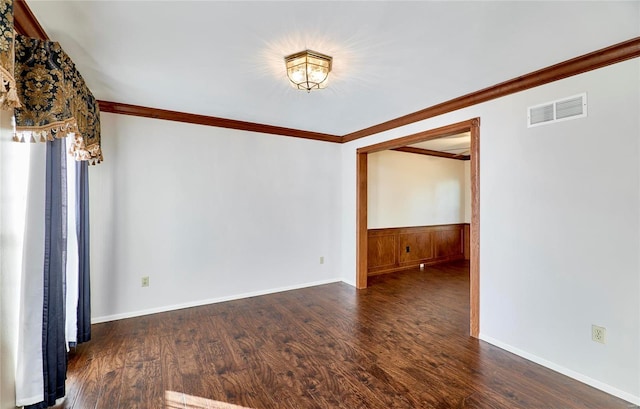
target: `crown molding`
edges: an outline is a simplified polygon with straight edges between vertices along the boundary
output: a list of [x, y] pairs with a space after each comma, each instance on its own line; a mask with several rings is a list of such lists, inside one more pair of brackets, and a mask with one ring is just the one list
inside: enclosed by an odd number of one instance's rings
[[340, 136], [327, 134], [269, 125], [223, 118], [210, 116], [187, 113], [135, 105], [99, 100], [99, 107], [101, 112], [113, 113], [173, 121], [217, 127], [255, 132], [308, 139], [337, 143], [341, 142]]
[[342, 142], [344, 143], [437, 116], [539, 86], [610, 65], [640, 56], [640, 37], [634, 38], [560, 63], [533, 72], [445, 102], [342, 136]]
[[19, 34], [43, 40], [49, 40], [48, 36], [28, 6], [25, 0], [14, 0], [13, 6], [14, 10], [14, 28]]
[[[99, 101], [101, 111], [212, 126], [331, 142], [344, 143], [475, 105], [549, 83], [631, 59], [640, 57], [640, 36], [631, 39], [503, 82], [391, 120], [341, 136], [229, 119], [152, 108], [106, 101]], [[21, 34], [40, 39], [50, 39], [29, 8], [25, 0], [14, 0], [14, 23], [16, 31]]]
[[[635, 58], [640, 57], [640, 36], [578, 57], [533, 72], [445, 102], [342, 136], [333, 135], [240, 121], [164, 110], [139, 106], [100, 101], [101, 111], [170, 120], [236, 129], [332, 142], [344, 143], [444, 114], [566, 78]], [[106, 108], [109, 103], [121, 107], [135, 107], [135, 109], [112, 110], [103, 109], [103, 103]]]

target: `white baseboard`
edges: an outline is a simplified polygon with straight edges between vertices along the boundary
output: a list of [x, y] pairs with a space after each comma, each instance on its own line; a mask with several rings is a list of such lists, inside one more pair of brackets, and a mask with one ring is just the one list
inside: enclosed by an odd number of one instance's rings
[[636, 396], [632, 394], [618, 389], [607, 384], [584, 375], [527, 352], [519, 349], [486, 335], [480, 333], [479, 336], [480, 339], [507, 351], [562, 374], [605, 392], [636, 405], [640, 405], [640, 396]]
[[130, 318], [182, 309], [223, 302], [264, 295], [316, 286], [343, 281], [339, 277], [333, 279], [329, 279], [289, 286], [239, 294], [217, 298], [207, 299], [184, 303], [158, 307], [154, 308], [98, 317], [92, 317], [91, 322], [93, 324]]
[[357, 287], [356, 284], [355, 280], [348, 279], [344, 279], [344, 277], [341, 281], [353, 287]]

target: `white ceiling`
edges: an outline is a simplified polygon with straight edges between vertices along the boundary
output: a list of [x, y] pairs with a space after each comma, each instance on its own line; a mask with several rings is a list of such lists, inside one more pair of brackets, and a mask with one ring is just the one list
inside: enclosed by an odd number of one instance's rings
[[[95, 96], [99, 99], [341, 135], [374, 125], [536, 70], [640, 35], [640, 1], [540, 2], [501, 2], [299, 1], [47, 1], [28, 0], [28, 4], [51, 39], [59, 41], [76, 64]], [[334, 56], [334, 67], [328, 88], [308, 94], [289, 87], [282, 57], [306, 48]]]

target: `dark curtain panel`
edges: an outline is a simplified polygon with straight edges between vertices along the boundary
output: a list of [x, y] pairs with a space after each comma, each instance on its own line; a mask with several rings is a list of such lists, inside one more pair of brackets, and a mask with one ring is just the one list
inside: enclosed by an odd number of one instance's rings
[[46, 184], [44, 283], [43, 331], [42, 333], [43, 355], [44, 401], [36, 404], [25, 407], [25, 409], [41, 409], [55, 405], [55, 401], [65, 395], [65, 385], [67, 366], [67, 358], [65, 332], [65, 281], [67, 224], [66, 215], [67, 211], [66, 194], [66, 152], [64, 139], [58, 139], [47, 143], [46, 156]]
[[80, 161], [76, 163], [76, 216], [78, 244], [79, 268], [78, 291], [77, 326], [77, 343], [88, 342], [91, 338], [91, 317], [90, 294], [90, 251], [89, 228], [89, 194], [88, 165], [88, 161]]

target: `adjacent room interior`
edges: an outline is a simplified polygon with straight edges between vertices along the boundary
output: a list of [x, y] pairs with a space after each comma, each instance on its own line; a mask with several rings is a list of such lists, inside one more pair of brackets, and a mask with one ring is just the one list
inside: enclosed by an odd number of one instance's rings
[[[409, 270], [429, 271], [427, 267], [470, 259], [471, 187], [471, 132], [459, 134], [420, 142], [404, 147], [369, 154], [367, 165], [367, 278], [382, 274], [397, 273]], [[469, 275], [469, 263], [458, 263], [463, 274]]]

